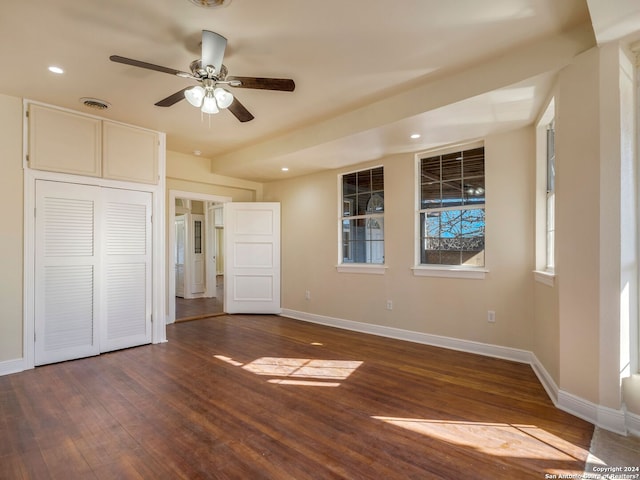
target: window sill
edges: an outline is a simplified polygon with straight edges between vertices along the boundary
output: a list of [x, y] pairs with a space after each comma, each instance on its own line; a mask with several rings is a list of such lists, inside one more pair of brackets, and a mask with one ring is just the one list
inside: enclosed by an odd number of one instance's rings
[[414, 277], [415, 276], [434, 277], [456, 278], [479, 279], [485, 279], [485, 274], [490, 271], [482, 267], [440, 267], [418, 266], [412, 267]]
[[371, 274], [384, 275], [387, 268], [385, 265], [363, 264], [340, 264], [335, 267], [339, 273], [348, 273]]
[[533, 272], [535, 281], [546, 285], [554, 288], [555, 282], [555, 277], [556, 277], [555, 273], [550, 272], [546, 271], [541, 271], [537, 270]]

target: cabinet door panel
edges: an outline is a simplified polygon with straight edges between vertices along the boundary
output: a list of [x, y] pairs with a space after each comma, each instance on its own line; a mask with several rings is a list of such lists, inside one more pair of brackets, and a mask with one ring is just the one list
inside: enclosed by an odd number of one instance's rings
[[158, 146], [159, 138], [156, 132], [105, 121], [103, 121], [103, 176], [106, 178], [154, 184], [158, 183]]
[[101, 176], [101, 120], [61, 110], [34, 104], [29, 105], [29, 167], [36, 169], [91, 176]]

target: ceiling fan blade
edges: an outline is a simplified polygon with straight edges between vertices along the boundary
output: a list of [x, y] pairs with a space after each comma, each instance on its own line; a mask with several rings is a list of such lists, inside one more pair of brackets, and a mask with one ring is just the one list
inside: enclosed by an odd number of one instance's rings
[[240, 85], [234, 85], [232, 82], [231, 85], [240, 88], [260, 89], [282, 91], [286, 91], [290, 92], [295, 90], [295, 82], [290, 79], [267, 78], [255, 77], [248, 77], [230, 76], [225, 79], [230, 82], [240, 81]]
[[227, 39], [224, 37], [214, 32], [203, 30], [202, 33], [202, 41], [201, 64], [203, 68], [209, 65], [214, 66], [216, 74], [221, 73], [223, 59], [227, 43]]
[[115, 62], [147, 69], [178, 76], [188, 78], [192, 78], [191, 74], [177, 70], [141, 61], [115, 55], [109, 57], [111, 61]]
[[185, 90], [191, 88], [191, 86], [184, 88], [173, 94], [161, 100], [154, 104], [155, 106], [164, 107], [168, 107], [173, 105], [185, 98], [184, 94]]
[[247, 122], [253, 120], [254, 116], [234, 97], [234, 99], [228, 109], [240, 122]]

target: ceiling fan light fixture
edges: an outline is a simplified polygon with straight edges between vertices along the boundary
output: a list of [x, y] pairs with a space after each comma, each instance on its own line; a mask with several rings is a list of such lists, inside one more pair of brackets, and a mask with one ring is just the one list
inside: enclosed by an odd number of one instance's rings
[[207, 92], [207, 93], [202, 104], [201, 111], [208, 114], [217, 114], [219, 111], [215, 98], [211, 92]]
[[234, 98], [230, 92], [225, 89], [219, 87], [215, 88], [213, 93], [215, 98], [217, 102], [218, 107], [222, 109], [228, 108], [233, 102]]
[[203, 101], [205, 97], [205, 89], [198, 85], [184, 91], [184, 95], [186, 99], [189, 103], [195, 107], [199, 108], [203, 105]]

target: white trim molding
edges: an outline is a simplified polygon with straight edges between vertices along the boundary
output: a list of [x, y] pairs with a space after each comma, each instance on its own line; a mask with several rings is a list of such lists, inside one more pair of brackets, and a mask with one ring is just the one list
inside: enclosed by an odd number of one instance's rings
[[0, 362], [0, 376], [12, 374], [21, 372], [27, 369], [25, 366], [25, 361], [23, 357], [19, 359], [9, 360]]
[[318, 324], [364, 333], [433, 346], [472, 353], [524, 363], [530, 363], [531, 352], [523, 350], [461, 339], [412, 331], [401, 329], [336, 318], [287, 309], [283, 309], [281, 315], [287, 317]]
[[473, 341], [412, 331], [391, 327], [377, 325], [287, 309], [283, 309], [281, 316], [323, 325], [417, 343], [529, 364], [538, 378], [550, 399], [557, 408], [607, 430], [618, 434], [625, 435], [629, 432], [636, 434], [640, 434], [640, 416], [623, 411], [601, 406], [577, 396], [561, 390], [533, 352], [525, 350]]
[[555, 282], [555, 274], [547, 271], [536, 270], [533, 271], [534, 275], [534, 279], [538, 282], [554, 288]]
[[640, 437], [640, 415], [634, 414], [627, 411], [625, 414], [625, 423], [627, 427], [628, 432], [636, 436]]
[[387, 268], [385, 265], [373, 264], [347, 264], [343, 263], [343, 264], [336, 265], [336, 268], [339, 273], [348, 273], [367, 274], [371, 274], [384, 275]]
[[440, 266], [437, 267], [421, 265], [417, 266], [411, 267], [414, 276], [433, 277], [456, 278], [479, 279], [484, 279], [489, 270], [482, 268], [452, 266], [448, 267]]

